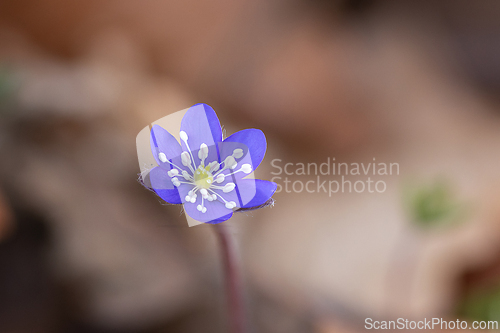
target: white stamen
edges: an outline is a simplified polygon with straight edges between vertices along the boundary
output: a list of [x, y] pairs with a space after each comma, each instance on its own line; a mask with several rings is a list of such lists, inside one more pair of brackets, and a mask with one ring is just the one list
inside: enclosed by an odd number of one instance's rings
[[[195, 168], [196, 170], [195, 160], [194, 162], [194, 157], [188, 143], [187, 144], [188, 137], [187, 133], [183, 131], [179, 131], [180, 137], [184, 142], [189, 153], [185, 152], [181, 153], [182, 163], [186, 166], [190, 166], [189, 167], [193, 173]], [[185, 159], [183, 156], [184, 153], [189, 154], [190, 158], [185, 160]], [[184, 164], [185, 162], [186, 160], [188, 164]], [[193, 165], [194, 166], [189, 165], [191, 164], [191, 160]]]
[[184, 151], [184, 152], [181, 153], [181, 160], [183, 165], [186, 166], [190, 165], [191, 163], [191, 158], [189, 153]]
[[182, 173], [183, 178], [186, 180], [191, 180], [191, 177], [187, 171], [183, 170]]
[[236, 203], [233, 201], [229, 201], [231, 202], [226, 202], [225, 207], [228, 209], [232, 209], [236, 207]]
[[187, 202], [190, 202], [191, 198], [188, 194], [185, 198], [186, 203]]
[[226, 193], [228, 193], [234, 190], [235, 186], [235, 184], [233, 183], [227, 183], [223, 188], [223, 192]]
[[228, 156], [224, 161], [224, 168], [228, 169], [229, 168], [234, 169], [232, 168], [236, 167], [237, 163], [234, 158], [233, 156]]
[[237, 159], [241, 158], [243, 155], [243, 150], [239, 148], [238, 148], [234, 150], [233, 149], [233, 153], [232, 156]]
[[212, 198], [214, 197], [210, 195], [208, 197], [207, 195], [207, 200], [211, 202], [215, 199]]
[[198, 152], [198, 156], [200, 160], [204, 161], [208, 156], [208, 146], [204, 143], [203, 142], [200, 146], [200, 150]]
[[204, 205], [204, 201], [202, 198], [201, 205], [200, 203], [197, 207], [197, 210], [203, 213], [205, 213], [207, 210], [206, 206], [205, 208]]
[[173, 179], [172, 177], [172, 181], [173, 185], [177, 187], [180, 186], [181, 183], [179, 182], [178, 178], [174, 177]]
[[180, 131], [180, 137], [183, 141], [187, 141], [188, 140], [188, 136], [186, 132], [184, 131]]
[[208, 191], [206, 189], [202, 188], [200, 191], [200, 194], [201, 192], [203, 198], [206, 199], [208, 195]]
[[240, 170], [247, 174], [251, 173], [252, 171], [252, 166], [249, 164], [244, 164], [242, 165]]
[[195, 203], [196, 201], [196, 195], [195, 197], [191, 197], [190, 203], [191, 201], [191, 203]]
[[214, 191], [209, 189], [209, 191], [211, 191], [213, 193], [212, 196], [214, 199], [215, 201], [217, 198], [218, 197], [225, 203], [229, 202], [227, 201], [219, 194]]
[[223, 174], [219, 174], [216, 178], [215, 182], [216, 181], [218, 183], [222, 183], [225, 179], [225, 175]]
[[160, 160], [160, 161], [164, 163], [168, 161], [168, 160], [165, 154], [161, 152], [158, 155], [158, 156]]
[[212, 164], [210, 170], [210, 172], [214, 173], [215, 172], [219, 170], [220, 168], [220, 164], [216, 161], [215, 161], [210, 164]]
[[177, 169], [173, 169], [167, 172], [168, 176], [172, 177], [177, 176], [179, 172], [178, 171]]

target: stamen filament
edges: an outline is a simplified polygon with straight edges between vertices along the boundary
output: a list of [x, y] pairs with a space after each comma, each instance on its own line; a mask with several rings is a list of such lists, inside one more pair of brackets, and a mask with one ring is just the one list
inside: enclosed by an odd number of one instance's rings
[[168, 161], [164, 163], [168, 163], [172, 166], [180, 170], [184, 170], [169, 160], [166, 160]]
[[[240, 172], [244, 171], [240, 168], [239, 170], [231, 172], [228, 174], [224, 174], [225, 177], [226, 175], [226, 177], [237, 173]], [[224, 171], [228, 169], [223, 169], [221, 170], [212, 177], [216, 178], [217, 176], [218, 175]]]
[[219, 194], [213, 190], [209, 189], [207, 189], [211, 192], [212, 192], [218, 196], [224, 203], [228, 203], [228, 201], [227, 201]]
[[194, 169], [190, 167], [192, 166], [190, 165], [189, 165], [191, 170], [193, 173], [194, 175], [194, 170], [196, 170], [197, 169], [192, 152], [188, 143], [188, 138], [185, 132], [181, 131], [181, 138], [184, 142], [186, 146], [191, 157], [191, 159]]

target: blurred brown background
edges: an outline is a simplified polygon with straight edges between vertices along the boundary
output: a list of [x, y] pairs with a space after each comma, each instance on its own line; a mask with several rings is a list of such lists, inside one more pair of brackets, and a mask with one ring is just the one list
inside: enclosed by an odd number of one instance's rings
[[249, 315], [254, 332], [362, 332], [365, 318], [381, 319], [438, 317], [469, 320], [500, 320], [500, 102], [500, 4], [497, 0], [465, 1], [288, 0], [218, 1], [119, 1], [1, 0], [0, 13], [0, 332], [224, 332], [226, 328], [221, 270], [214, 234], [209, 226], [188, 227], [178, 207], [161, 205], [158, 198], [139, 185], [135, 137], [143, 127], [163, 116], [201, 102], [213, 106], [228, 134], [250, 126], [262, 129], [268, 138], [268, 153], [256, 176], [271, 180], [271, 161], [324, 163], [329, 156], [347, 162], [383, 161], [400, 164], [400, 175], [385, 176], [387, 191], [377, 194], [340, 193], [330, 196], [320, 193], [277, 193], [275, 207], [236, 216], [228, 222], [239, 243], [244, 271]]

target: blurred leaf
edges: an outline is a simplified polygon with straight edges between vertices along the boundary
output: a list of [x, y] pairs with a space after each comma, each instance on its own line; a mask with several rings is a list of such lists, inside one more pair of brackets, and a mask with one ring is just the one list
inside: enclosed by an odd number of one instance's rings
[[15, 87], [12, 72], [6, 68], [0, 65], [0, 113], [4, 113], [9, 110], [8, 106], [15, 91]]
[[500, 321], [500, 286], [496, 286], [495, 288], [491, 289], [473, 292], [465, 297], [460, 303], [458, 313], [462, 316], [471, 320], [486, 321]]
[[406, 193], [407, 211], [408, 209], [412, 221], [419, 226], [425, 228], [441, 226], [449, 224], [454, 224], [460, 221], [460, 216], [464, 211], [463, 207], [455, 197], [454, 193], [448, 183], [443, 181], [438, 181], [428, 185], [411, 186], [407, 188]]

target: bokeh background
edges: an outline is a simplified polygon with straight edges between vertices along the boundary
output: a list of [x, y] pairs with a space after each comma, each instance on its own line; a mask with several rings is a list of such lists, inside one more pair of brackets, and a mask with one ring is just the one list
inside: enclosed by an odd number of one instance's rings
[[[384, 319], [438, 317], [451, 320], [500, 320], [500, 3], [495, 0], [467, 1], [286, 0], [198, 1], [1, 0], [0, 13], [0, 331], [9, 333], [80, 332], [193, 332], [218, 333], [226, 331], [222, 275], [215, 234], [209, 225], [188, 228], [179, 206], [166, 205], [139, 184], [135, 137], [142, 128], [164, 116], [203, 101], [215, 108], [228, 134], [249, 127], [262, 128], [268, 139], [268, 154], [256, 174], [261, 179], [272, 179], [271, 161], [324, 163], [328, 157], [344, 162], [369, 162], [373, 160], [400, 165], [400, 175], [383, 176], [388, 188], [384, 193], [339, 193], [329, 197], [323, 193], [276, 193], [276, 206], [236, 216], [228, 223], [240, 249], [249, 315], [253, 332], [362, 332], [365, 318]], [[290, 176], [290, 180], [308, 180], [308, 176]]]

